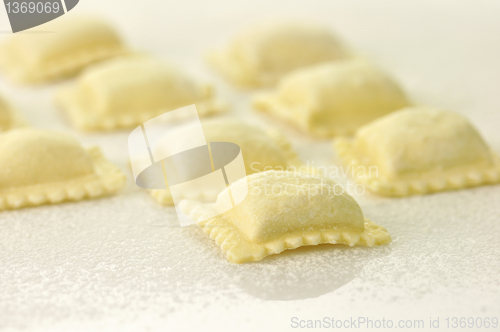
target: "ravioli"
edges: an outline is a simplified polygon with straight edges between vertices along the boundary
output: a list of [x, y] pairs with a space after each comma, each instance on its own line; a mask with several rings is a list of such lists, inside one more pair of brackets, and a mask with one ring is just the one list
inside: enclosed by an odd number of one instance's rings
[[93, 198], [112, 194], [123, 188], [125, 184], [125, 176], [117, 167], [108, 162], [97, 147], [84, 149], [76, 139], [65, 134], [42, 130], [24, 128], [9, 131], [0, 134], [0, 210], [12, 209], [68, 201], [77, 201], [87, 198]]
[[276, 91], [257, 94], [253, 101], [254, 107], [294, 126], [303, 132], [318, 137], [331, 137], [337, 135], [350, 135], [359, 127], [391, 112], [407, 106], [409, 102], [405, 94], [395, 81], [382, 71], [365, 61], [360, 59], [351, 60], [332, 62], [298, 70], [284, 77], [280, 82]]
[[27, 124], [23, 116], [20, 115], [11, 105], [11, 104], [0, 95], [0, 132], [5, 131], [24, 126]]
[[126, 49], [121, 39], [116, 32], [106, 21], [90, 16], [78, 16], [68, 15], [49, 22], [43, 25], [44, 31], [39, 33], [19, 33], [12, 35], [0, 49], [0, 69], [14, 81], [27, 84], [42, 83], [51, 81], [75, 75], [81, 69], [92, 63], [124, 53]]
[[[255, 125], [249, 124], [240, 120], [230, 119], [216, 119], [202, 122], [203, 131], [207, 142], [228, 142], [237, 144], [240, 147], [245, 166], [245, 170], [247, 175], [272, 169], [285, 170], [288, 168], [297, 169], [303, 166], [299, 157], [286, 138], [278, 131], [273, 129], [269, 130], [265, 130]], [[150, 190], [152, 197], [158, 202], [164, 205], [174, 205], [173, 200], [169, 190], [161, 189]], [[216, 198], [216, 192], [214, 197], [207, 193], [200, 192], [200, 201], [204, 196], [208, 200]]]
[[84, 130], [109, 130], [134, 127], [154, 117], [175, 109], [195, 103], [200, 116], [216, 114], [225, 110], [225, 104], [213, 98], [213, 90], [211, 85], [196, 82], [175, 67], [159, 60], [144, 56], [131, 56], [108, 61], [90, 68], [82, 74], [75, 86], [63, 88], [56, 97], [57, 102], [66, 113], [75, 126]]
[[490, 149], [476, 129], [462, 116], [456, 113], [428, 107], [409, 107], [386, 116], [358, 129], [353, 139], [343, 137], [336, 140], [335, 145], [337, 152], [346, 165], [352, 165], [357, 171], [353, 172], [358, 181], [362, 183], [371, 191], [386, 196], [405, 196], [457, 189], [500, 182], [500, 158]]
[[245, 31], [238, 35], [226, 49], [219, 52], [211, 53], [208, 59], [211, 65], [234, 83], [244, 87], [256, 87], [273, 85], [285, 74], [295, 69], [312, 65], [323, 62], [347, 58], [350, 54], [337, 38], [327, 28], [306, 24], [289, 22], [285, 23], [258, 26]]
[[[333, 244], [360, 245], [370, 247], [390, 243], [391, 238], [386, 229], [365, 218], [361, 209], [355, 200], [344, 191], [342, 187], [329, 178], [303, 173], [271, 170], [250, 175], [235, 182], [219, 194], [219, 198], [214, 205], [202, 205], [193, 201], [182, 201], [181, 210], [195, 220], [204, 220], [198, 223], [222, 249], [226, 254], [228, 261], [238, 263], [261, 260], [267, 256], [303, 246], [329, 243]], [[234, 193], [246, 188], [245, 181], [248, 185], [248, 194], [243, 201], [228, 211], [222, 198], [228, 189]], [[226, 211], [221, 214], [216, 211]]]

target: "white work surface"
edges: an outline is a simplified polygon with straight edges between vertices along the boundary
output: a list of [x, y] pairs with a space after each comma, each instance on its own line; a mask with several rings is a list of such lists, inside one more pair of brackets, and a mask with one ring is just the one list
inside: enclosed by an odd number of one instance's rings
[[[267, 258], [260, 262], [240, 265], [228, 263], [218, 246], [196, 226], [180, 228], [173, 209], [158, 206], [146, 192], [135, 185], [127, 166], [127, 131], [108, 133], [84, 133], [75, 131], [52, 103], [56, 86], [19, 88], [0, 77], [0, 92], [10, 97], [33, 126], [73, 133], [86, 145], [99, 145], [110, 159], [127, 173], [127, 188], [118, 195], [108, 198], [0, 213], [0, 330], [13, 331], [283, 331], [292, 330], [292, 317], [304, 320], [329, 318], [340, 319], [362, 316], [375, 320], [421, 319], [429, 329], [429, 318], [440, 318], [440, 328], [446, 327], [446, 317], [500, 317], [500, 185], [401, 199], [382, 198], [368, 193], [356, 197], [366, 216], [388, 229], [393, 238], [393, 243], [385, 247], [365, 248], [326, 245], [299, 249]], [[251, 110], [250, 93], [236, 90], [205, 67], [202, 55], [208, 49], [222, 45], [234, 32], [251, 23], [274, 18], [296, 18], [316, 21], [331, 27], [352, 47], [384, 68], [400, 81], [414, 101], [457, 111], [468, 117], [495, 151], [500, 153], [500, 3], [493, 1], [233, 1], [166, 1], [82, 0], [72, 12], [99, 12], [113, 20], [133, 48], [149, 51], [181, 64], [196, 77], [214, 82], [219, 95], [233, 105], [230, 116], [238, 116], [263, 125], [281, 127], [294, 143], [302, 158], [318, 165], [340, 165], [328, 141], [315, 141]], [[0, 30], [9, 30], [2, 9]]]

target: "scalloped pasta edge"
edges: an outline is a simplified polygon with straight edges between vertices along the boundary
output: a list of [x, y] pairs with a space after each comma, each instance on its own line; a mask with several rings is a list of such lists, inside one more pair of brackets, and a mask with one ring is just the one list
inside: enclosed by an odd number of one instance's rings
[[24, 208], [48, 204], [55, 204], [67, 201], [76, 201], [107, 196], [115, 193], [122, 189], [125, 185], [126, 177], [119, 168], [108, 161], [97, 146], [86, 149], [94, 164], [95, 174], [63, 182], [40, 184], [0, 190], [0, 211]]
[[384, 227], [378, 225], [365, 217], [364, 224], [365, 229], [361, 232], [352, 230], [315, 230], [304, 233], [300, 232], [295, 232], [286, 235], [274, 240], [260, 243], [252, 243], [239, 234], [237, 229], [229, 224], [220, 214], [207, 220], [206, 217], [213, 213], [213, 209], [207, 205], [196, 205], [196, 203], [188, 202], [192, 203], [181, 206], [182, 211], [195, 221], [202, 219], [198, 224], [221, 248], [225, 253], [228, 261], [234, 263], [241, 263], [255, 261], [259, 261], [268, 256], [278, 254], [286, 250], [291, 250], [299, 247], [323, 244], [342, 244], [351, 246], [366, 246], [371, 247], [390, 243], [392, 239], [390, 235]]
[[[441, 171], [435, 175], [430, 176], [425, 174], [421, 174], [418, 179], [399, 179], [391, 181], [389, 180], [370, 177], [354, 177], [358, 182], [364, 185], [371, 191], [380, 195], [394, 197], [403, 197], [415, 195], [421, 195], [445, 191], [456, 190], [485, 185], [500, 183], [500, 157], [492, 152], [493, 159], [495, 164], [491, 167], [480, 167], [470, 166], [467, 171], [453, 171], [449, 170]], [[333, 145], [339, 157], [344, 164], [368, 167], [365, 165], [360, 165], [359, 158], [355, 153], [352, 147], [353, 139], [345, 137], [340, 137], [334, 140]]]

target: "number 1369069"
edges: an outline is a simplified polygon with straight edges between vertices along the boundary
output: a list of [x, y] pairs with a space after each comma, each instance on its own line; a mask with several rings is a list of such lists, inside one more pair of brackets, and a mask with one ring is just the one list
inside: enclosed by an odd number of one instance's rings
[[15, 13], [13, 14], [22, 13], [57, 13], [61, 10], [59, 2], [6, 2], [5, 5], [8, 14]]

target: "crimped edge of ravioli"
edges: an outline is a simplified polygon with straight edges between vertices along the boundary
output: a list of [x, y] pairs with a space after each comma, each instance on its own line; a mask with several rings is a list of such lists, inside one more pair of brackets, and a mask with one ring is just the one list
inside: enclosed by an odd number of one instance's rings
[[66, 78], [74, 76], [85, 67], [91, 64], [113, 57], [127, 54], [129, 51], [122, 45], [107, 47], [100, 46], [83, 52], [69, 54], [61, 59], [41, 68], [36, 68], [36, 70], [27, 70], [22, 66], [18, 66], [10, 63], [6, 57], [0, 57], [0, 68], [9, 76], [11, 80], [20, 84], [37, 84]]
[[[171, 111], [171, 109], [163, 109], [150, 112], [137, 112], [137, 114], [115, 115], [107, 115], [95, 114], [90, 111], [83, 108], [80, 104], [77, 86], [72, 86], [63, 88], [56, 94], [55, 101], [62, 110], [67, 115], [74, 126], [82, 130], [92, 131], [107, 130], [113, 130], [129, 128], [138, 126], [151, 119], [164, 113]], [[212, 99], [212, 86], [207, 84], [203, 87], [205, 94], [205, 99], [195, 103], [199, 116], [210, 116], [225, 112], [228, 108], [227, 104], [217, 99]]]
[[[265, 131], [269, 136], [277, 145], [282, 150], [285, 157], [289, 162], [291, 167], [300, 167], [304, 165], [302, 161], [295, 150], [290, 143], [286, 138], [283, 133], [278, 130], [274, 129], [269, 129]], [[153, 189], [149, 190], [151, 197], [158, 203], [165, 206], [173, 206], [174, 204], [169, 188], [164, 189]], [[204, 201], [217, 198], [218, 193], [212, 193], [200, 192], [198, 196], [194, 197], [183, 197], [183, 199], [186, 199], [198, 201]]]
[[364, 224], [365, 229], [361, 232], [352, 230], [315, 230], [307, 232], [297, 231], [274, 240], [258, 243], [249, 241], [243, 236], [239, 234], [237, 229], [233, 226], [222, 215], [217, 215], [209, 219], [210, 216], [215, 214], [213, 208], [208, 205], [201, 205], [191, 201], [186, 201], [181, 206], [181, 210], [187, 215], [195, 221], [202, 219], [198, 224], [221, 248], [225, 252], [228, 261], [234, 263], [241, 263], [255, 261], [259, 261], [268, 256], [278, 254], [286, 250], [291, 250], [299, 247], [323, 244], [342, 244], [351, 246], [366, 246], [371, 247], [390, 243], [392, 239], [390, 235], [384, 227], [378, 225], [365, 217]]
[[0, 211], [35, 206], [60, 203], [66, 201], [77, 201], [111, 195], [119, 191], [125, 186], [126, 178], [120, 169], [106, 159], [98, 147], [91, 147], [86, 150], [93, 162], [95, 173], [90, 175], [62, 182], [40, 184], [0, 190]]
[[[500, 157], [492, 151], [494, 166], [488, 167], [481, 165], [472, 165], [455, 169], [437, 171], [432, 174], [426, 173], [420, 174], [415, 178], [407, 179], [403, 178], [392, 180], [370, 177], [361, 177], [355, 172], [355, 179], [367, 187], [371, 191], [382, 196], [401, 197], [427, 194], [444, 191], [455, 190], [485, 185], [500, 183]], [[353, 139], [346, 137], [340, 137], [334, 140], [333, 145], [339, 157], [344, 164], [354, 165], [353, 167], [361, 166], [368, 167], [368, 165], [362, 165], [353, 148]]]
[[262, 92], [255, 95], [252, 100], [252, 104], [255, 109], [261, 112], [265, 113], [278, 120], [283, 121], [304, 133], [311, 135], [318, 138], [327, 138], [342, 135], [351, 135], [355, 132], [356, 128], [351, 128], [339, 126], [335, 126], [330, 130], [326, 131], [322, 130], [318, 130], [308, 125], [307, 117], [304, 119], [300, 119], [294, 115], [300, 115], [302, 116], [315, 113], [313, 110], [301, 105], [298, 107], [296, 106], [292, 108], [282, 104], [275, 96], [275, 92]]

